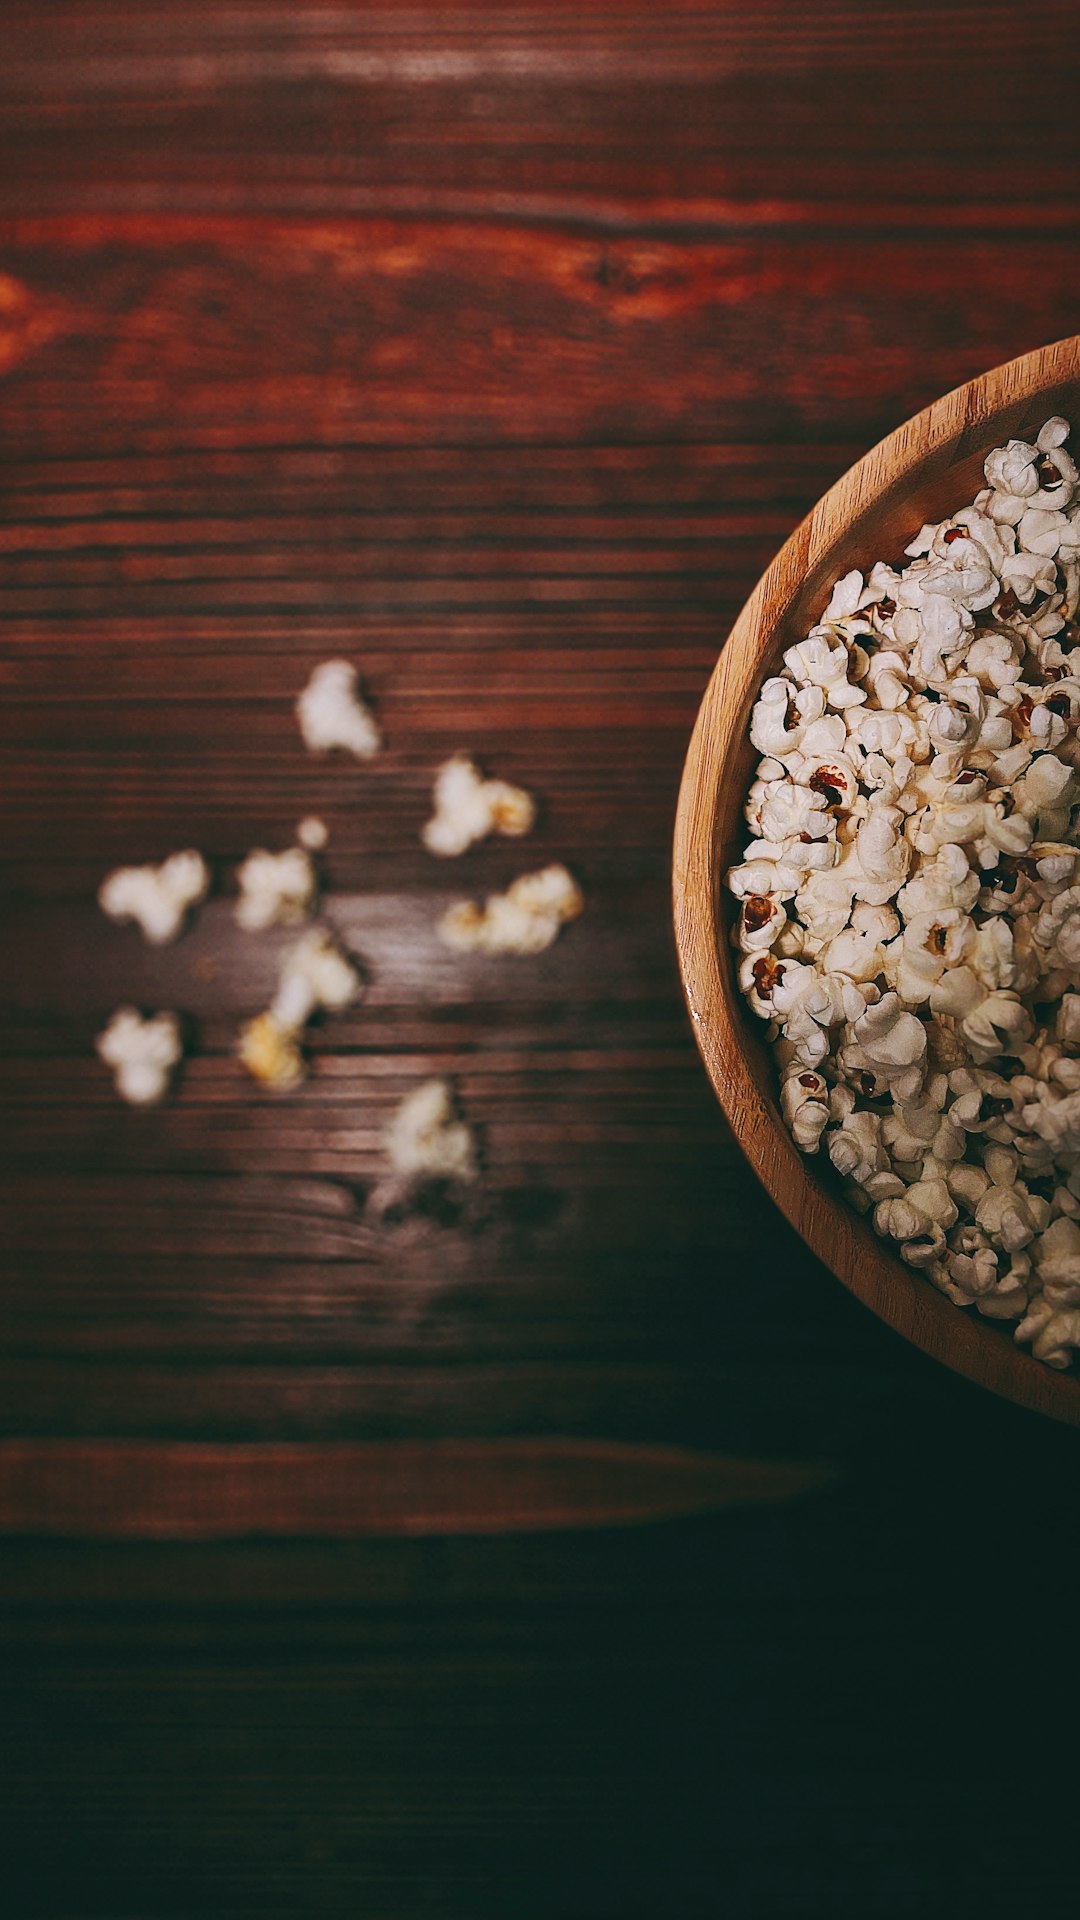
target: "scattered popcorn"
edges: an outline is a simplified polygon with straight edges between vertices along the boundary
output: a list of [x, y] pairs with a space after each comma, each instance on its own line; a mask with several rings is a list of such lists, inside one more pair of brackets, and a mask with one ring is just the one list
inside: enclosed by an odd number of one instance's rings
[[298, 1040], [306, 1023], [321, 1009], [339, 1011], [360, 996], [364, 988], [359, 974], [326, 929], [315, 928], [287, 954], [281, 970], [278, 991], [270, 1008], [249, 1022], [241, 1031], [237, 1056], [253, 1078], [278, 1091], [293, 1087], [304, 1077], [305, 1067]]
[[429, 852], [442, 856], [456, 856], [492, 832], [514, 837], [528, 833], [535, 820], [535, 803], [527, 792], [504, 781], [485, 779], [469, 757], [458, 753], [438, 770], [433, 793], [435, 812], [423, 829], [422, 839]]
[[153, 944], [166, 944], [177, 936], [190, 909], [204, 898], [208, 890], [210, 877], [206, 864], [198, 852], [190, 850], [169, 856], [161, 865], [119, 868], [106, 877], [98, 892], [99, 905], [109, 918], [120, 922], [133, 920], [138, 923], [146, 939]]
[[518, 877], [505, 894], [489, 896], [483, 908], [473, 902], [462, 902], [450, 908], [439, 923], [438, 933], [445, 944], [458, 951], [478, 951], [490, 954], [513, 953], [523, 955], [538, 953], [553, 944], [563, 924], [580, 915], [585, 903], [581, 890], [565, 867], [555, 864], [536, 872]]
[[294, 1030], [282, 1026], [271, 1012], [264, 1012], [253, 1019], [242, 1028], [237, 1047], [238, 1059], [255, 1080], [274, 1090], [281, 1091], [290, 1089], [299, 1083], [306, 1073], [303, 1058]]
[[286, 1031], [296, 1032], [319, 1010], [339, 1011], [359, 997], [364, 989], [360, 976], [326, 929], [314, 929], [301, 940], [286, 957], [281, 973], [278, 991], [269, 1011], [274, 1020]]
[[303, 920], [311, 911], [315, 902], [317, 886], [315, 871], [308, 853], [303, 847], [292, 847], [277, 855], [258, 849], [250, 853], [237, 872], [240, 893], [235, 916], [239, 925], [247, 931], [261, 931], [278, 922], [287, 923]]
[[[984, 491], [949, 519], [922, 528], [906, 549], [906, 566], [852, 570], [837, 582], [819, 623], [783, 656], [783, 670], [762, 685], [749, 726], [760, 759], [744, 810], [752, 838], [726, 881], [740, 907], [734, 933], [740, 987], [777, 1044], [783, 1116], [802, 1152], [826, 1151], [852, 1202], [953, 1302], [1007, 1322], [1047, 1365], [1066, 1367], [1080, 1341], [1080, 806], [1080, 475], [1065, 447], [1069, 424], [1052, 418], [1031, 444], [1016, 439], [986, 457]], [[452, 944], [485, 946], [499, 922], [489, 908], [457, 907], [442, 928]]]
[[356, 670], [347, 661], [333, 660], [317, 667], [296, 702], [297, 715], [305, 743], [312, 752], [323, 753], [340, 748], [362, 758], [369, 758], [379, 750], [381, 738], [377, 723], [359, 695]]
[[96, 1049], [102, 1060], [113, 1070], [116, 1088], [122, 1098], [135, 1106], [159, 1103], [167, 1091], [171, 1074], [181, 1058], [182, 1050], [179, 1022], [174, 1014], [167, 1012], [143, 1019], [135, 1009], [123, 1007], [114, 1014], [107, 1027], [96, 1039]]
[[321, 851], [327, 844], [329, 837], [328, 829], [322, 819], [316, 816], [307, 816], [299, 824], [297, 831], [297, 840], [301, 846], [311, 852]]
[[477, 1174], [474, 1137], [469, 1126], [456, 1116], [450, 1084], [444, 1079], [432, 1079], [423, 1083], [401, 1103], [387, 1132], [386, 1144], [394, 1171], [404, 1180], [449, 1179], [472, 1182]]

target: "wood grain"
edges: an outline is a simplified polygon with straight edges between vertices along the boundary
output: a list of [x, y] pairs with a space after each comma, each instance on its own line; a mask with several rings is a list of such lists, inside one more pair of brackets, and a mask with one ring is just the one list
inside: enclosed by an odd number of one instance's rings
[[[947, 1373], [839, 1288], [749, 1172], [699, 1062], [680, 998], [669, 911], [671, 822], [686, 745], [719, 647], [771, 555], [864, 449], [960, 380], [1080, 327], [1076, 27], [1068, 0], [894, 5], [525, 0], [521, 4], [60, 0], [32, 9], [0, 4], [0, 1442], [38, 1466], [8, 1484], [0, 1558], [4, 1907], [20, 1920], [218, 1920], [315, 1913], [383, 1920], [752, 1920], [1057, 1911], [1072, 1899], [1071, 1812], [1053, 1775], [1076, 1435]], [[236, 1024], [267, 990], [280, 942], [241, 939], [230, 914], [237, 861], [314, 811], [328, 820], [327, 906], [371, 972], [366, 1002], [314, 1035], [312, 1076], [288, 1101], [260, 1098], [231, 1058]], [[463, 745], [539, 794], [530, 858], [570, 860], [589, 908], [541, 962], [452, 961], [431, 937], [442, 904], [505, 883], [523, 851], [500, 843], [437, 866], [417, 840], [438, 760]], [[616, 1527], [594, 1481], [596, 1524], [527, 1532], [498, 1463], [520, 1447], [546, 1463], [534, 1493], [554, 1499], [566, 1446], [834, 1469], [805, 1499], [720, 1511], [669, 1516]], [[450, 1073], [482, 1140], [480, 1187], [384, 1221], [370, 1202], [393, 1101], [428, 1072]], [[273, 1491], [279, 1452], [317, 1462], [327, 1466], [396, 1448], [470, 1461], [457, 1488], [499, 1532], [374, 1533], [370, 1521], [418, 1514], [417, 1477], [344, 1492], [317, 1539]], [[93, 907], [103, 871], [194, 842], [214, 863], [214, 898], [178, 946], [152, 954]], [[120, 1108], [91, 1044], [126, 994], [186, 1011], [192, 1048], [174, 1098], [154, 1116]], [[315, 763], [299, 747], [291, 701], [314, 663], [355, 658], [386, 729], [386, 754], [366, 768]], [[114, 1463], [108, 1537], [85, 1537], [102, 1459]], [[175, 1464], [170, 1507], [150, 1510], [164, 1456]], [[202, 1537], [147, 1537], [183, 1517]]]
[[240, 1535], [349, 1538], [354, 1536], [474, 1534], [628, 1525], [716, 1510], [782, 1503], [828, 1484], [828, 1469], [803, 1464], [709, 1456], [673, 1448], [644, 1448], [560, 1441], [502, 1441], [496, 1446], [459, 1440], [414, 1444], [231, 1447], [100, 1444], [83, 1448], [77, 1462], [57, 1443], [0, 1442], [0, 1525], [34, 1512], [34, 1534], [86, 1538], [206, 1539]]

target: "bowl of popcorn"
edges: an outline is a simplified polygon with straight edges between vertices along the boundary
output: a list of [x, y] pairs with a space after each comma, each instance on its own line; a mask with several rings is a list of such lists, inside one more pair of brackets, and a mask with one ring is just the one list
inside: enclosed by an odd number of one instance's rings
[[814, 1252], [874, 1312], [933, 1357], [999, 1393], [1067, 1421], [1080, 1422], [1080, 401], [1080, 338], [1025, 355], [944, 397], [873, 449], [825, 495], [774, 560], [737, 620], [705, 694], [684, 768], [673, 853], [676, 935], [687, 1003], [710, 1078], [741, 1146], [766, 1188]]

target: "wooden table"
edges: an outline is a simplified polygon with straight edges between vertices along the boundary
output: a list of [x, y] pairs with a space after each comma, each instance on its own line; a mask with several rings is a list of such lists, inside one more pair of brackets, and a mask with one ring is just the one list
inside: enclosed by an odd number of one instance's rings
[[[756, 575], [811, 502], [871, 441], [952, 384], [1080, 325], [1076, 10], [1070, 5], [761, 5], [222, 5], [64, 0], [0, 12], [0, 347], [2, 463], [0, 1503], [5, 1735], [2, 1908], [14, 1920], [174, 1920], [269, 1913], [533, 1920], [1054, 1912], [1071, 1895], [1069, 1780], [1051, 1765], [1049, 1735], [1070, 1709], [1077, 1439], [945, 1375], [876, 1324], [809, 1258], [754, 1185], [715, 1108], [680, 1004], [668, 921], [669, 836], [684, 745], [717, 648]], [[276, 1102], [244, 1081], [231, 1055], [238, 1021], [266, 1002], [285, 937], [240, 935], [228, 899], [236, 862], [315, 811], [328, 822], [327, 913], [370, 975], [366, 1000], [319, 1030], [306, 1086]], [[401, 1095], [431, 1073], [450, 1075], [483, 1144], [480, 1184], [381, 1220], [382, 1130]], [[588, 911], [541, 959], [461, 959], [434, 938], [441, 908], [555, 858], [580, 876]], [[419, 844], [434, 768], [461, 746], [540, 796], [535, 835], [439, 864]], [[194, 844], [214, 863], [217, 894], [177, 946], [153, 951], [94, 907], [103, 872]], [[183, 1009], [194, 1045], [174, 1102], [149, 1115], [121, 1107], [92, 1040], [122, 1000]], [[291, 707], [312, 665], [343, 654], [362, 669], [387, 745], [369, 766], [308, 758]]]

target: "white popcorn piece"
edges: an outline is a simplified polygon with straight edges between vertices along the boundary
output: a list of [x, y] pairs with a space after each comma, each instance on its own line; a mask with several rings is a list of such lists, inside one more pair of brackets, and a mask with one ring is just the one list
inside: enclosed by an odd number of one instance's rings
[[828, 1085], [821, 1075], [804, 1068], [785, 1079], [781, 1094], [781, 1104], [785, 1120], [798, 1147], [805, 1153], [815, 1153], [829, 1116], [828, 1097]]
[[916, 1016], [902, 1008], [897, 993], [886, 993], [876, 1004], [868, 1006], [850, 1025], [851, 1038], [840, 1051], [839, 1060], [847, 1077], [856, 1076], [869, 1095], [890, 1091], [900, 1100], [914, 1099], [923, 1085], [927, 1044], [926, 1028]]
[[177, 937], [190, 910], [204, 898], [209, 888], [210, 875], [203, 857], [195, 850], [187, 850], [170, 856], [158, 866], [150, 865], [115, 869], [100, 885], [97, 901], [107, 916], [118, 922], [133, 920], [138, 923], [145, 938], [152, 944], [167, 944]]
[[183, 1054], [179, 1023], [174, 1014], [167, 1012], [144, 1018], [132, 1007], [122, 1007], [114, 1013], [107, 1027], [96, 1039], [96, 1049], [103, 1062], [112, 1069], [117, 1091], [129, 1104], [144, 1106], [159, 1103], [167, 1092], [171, 1075]]
[[1029, 1037], [1032, 1029], [1032, 1017], [1015, 992], [989, 990], [971, 967], [965, 964], [951, 969], [931, 988], [929, 999], [933, 1014], [950, 1016], [956, 1020], [973, 1059], [981, 1063], [1013, 1051]]
[[286, 956], [281, 972], [278, 991], [268, 1012], [284, 1031], [296, 1033], [319, 1010], [340, 1011], [362, 995], [363, 984], [359, 973], [326, 929], [316, 928], [306, 935]]
[[1014, 1185], [990, 1186], [979, 1200], [975, 1213], [975, 1221], [997, 1244], [1010, 1253], [1026, 1247], [1048, 1215], [1047, 1204]]
[[1060, 1370], [1070, 1366], [1072, 1351], [1080, 1347], [1080, 1309], [1058, 1309], [1041, 1294], [1031, 1300], [1025, 1316], [1015, 1330], [1015, 1340], [1019, 1343], [1031, 1343], [1033, 1355], [1051, 1367]]
[[326, 929], [314, 928], [286, 955], [280, 973], [278, 990], [271, 1007], [246, 1024], [241, 1030], [237, 1046], [239, 1061], [258, 1082], [277, 1091], [289, 1090], [299, 1083], [306, 1071], [300, 1040], [305, 1025], [320, 1009], [339, 1011], [363, 994], [362, 978]]
[[853, 906], [850, 924], [828, 942], [820, 956], [820, 963], [826, 974], [846, 974], [856, 983], [869, 983], [886, 969], [886, 946], [899, 932], [899, 919], [888, 906], [870, 906], [863, 903]]
[[584, 910], [584, 895], [567, 869], [557, 863], [517, 878], [504, 895], [490, 895], [482, 908], [474, 902], [461, 902], [449, 909], [438, 924], [439, 939], [456, 951], [527, 955], [537, 954], [552, 945], [563, 925], [577, 917]]
[[1049, 957], [1067, 967], [1080, 966], [1080, 886], [1069, 886], [1042, 907], [1034, 929], [1034, 938], [1039, 945], [1049, 950]]
[[1057, 1038], [1063, 1046], [1067, 1046], [1080, 1048], [1080, 993], [1065, 993], [1057, 1011], [1056, 1026]]
[[873, 587], [867, 588], [864, 584], [863, 575], [857, 570], [852, 570], [836, 583], [823, 615], [823, 621], [841, 620], [857, 614], [882, 596]]
[[813, 976], [813, 969], [795, 961], [781, 960], [770, 951], [762, 954], [746, 953], [739, 962], [738, 975], [740, 986], [754, 1012], [762, 1019], [772, 1020], [776, 1014], [774, 995], [788, 973], [794, 971], [808, 979]]
[[296, 836], [298, 844], [309, 852], [318, 852], [326, 847], [329, 837], [329, 832], [323, 820], [317, 816], [307, 816], [298, 824]]
[[430, 1079], [421, 1084], [400, 1103], [384, 1139], [394, 1172], [406, 1182], [436, 1179], [473, 1182], [478, 1174], [474, 1136], [468, 1124], [456, 1115], [450, 1083], [444, 1079]]
[[[926, 1174], [898, 1196], [879, 1201], [874, 1212], [874, 1228], [881, 1234], [906, 1244], [927, 1239], [935, 1255], [943, 1251], [945, 1230], [957, 1221], [958, 1210], [945, 1181], [932, 1173]], [[910, 1264], [922, 1264], [918, 1259]]]
[[526, 791], [503, 780], [486, 779], [467, 755], [457, 754], [443, 764], [436, 776], [433, 797], [435, 812], [422, 831], [423, 843], [429, 852], [444, 857], [457, 856], [491, 833], [515, 837], [528, 833], [535, 822], [536, 804]]
[[[1041, 752], [1031, 762], [1027, 770], [1017, 781], [1013, 791], [1016, 804], [1020, 811], [1032, 818], [1040, 817], [1048, 810], [1059, 810], [1072, 805], [1077, 793], [1078, 783], [1075, 770], [1052, 752]], [[1042, 832], [1039, 837], [1054, 837]]]
[[1074, 1218], [1060, 1216], [1050, 1222], [1034, 1245], [1033, 1254], [1041, 1287], [1048, 1299], [1058, 1306], [1080, 1306], [1080, 1230]]
[[883, 1118], [881, 1136], [893, 1159], [910, 1163], [925, 1160], [928, 1155], [942, 1162], [960, 1161], [965, 1151], [966, 1139], [963, 1130], [948, 1116], [943, 1117], [941, 1111], [925, 1095], [919, 1099], [894, 1105], [893, 1112]]
[[236, 922], [247, 931], [261, 931], [276, 923], [294, 923], [308, 916], [315, 905], [317, 885], [314, 867], [307, 851], [302, 847], [292, 847], [277, 855], [258, 848], [249, 854], [237, 872], [240, 894], [235, 913]]
[[[879, 1114], [863, 1109], [849, 1112], [841, 1121], [839, 1126], [827, 1135], [827, 1148], [833, 1164], [839, 1173], [865, 1187], [874, 1175], [888, 1173], [888, 1156], [881, 1139], [882, 1118]], [[902, 1182], [896, 1181], [896, 1191], [902, 1191]]]
[[795, 689], [790, 681], [778, 677], [766, 681], [755, 704], [750, 727], [750, 740], [760, 752], [781, 761], [799, 748], [806, 724], [800, 719], [795, 702]]
[[296, 711], [305, 745], [314, 753], [323, 754], [336, 749], [347, 751], [360, 758], [371, 758], [381, 745], [381, 734], [374, 717], [360, 696], [356, 669], [344, 660], [332, 660], [317, 666], [296, 701]]
[[1057, 583], [1056, 567], [1052, 557], [1028, 551], [1021, 551], [1006, 558], [1001, 570], [1002, 585], [1012, 592], [1018, 600], [1029, 605], [1036, 595], [1045, 595], [1055, 591]]
[[819, 627], [812, 630], [808, 638], [788, 650], [784, 656], [784, 663], [793, 677], [823, 690], [827, 703], [837, 710], [864, 703], [867, 697], [865, 690], [851, 683], [849, 676], [851, 658], [847, 643], [830, 628]]
[[739, 922], [736, 931], [736, 942], [742, 952], [752, 953], [769, 949], [777, 944], [787, 924], [787, 916], [782, 902], [777, 896], [749, 894], [742, 899]]
[[968, 649], [965, 663], [967, 671], [988, 692], [999, 692], [1021, 678], [1023, 645], [1020, 636], [994, 631], [973, 638]]

